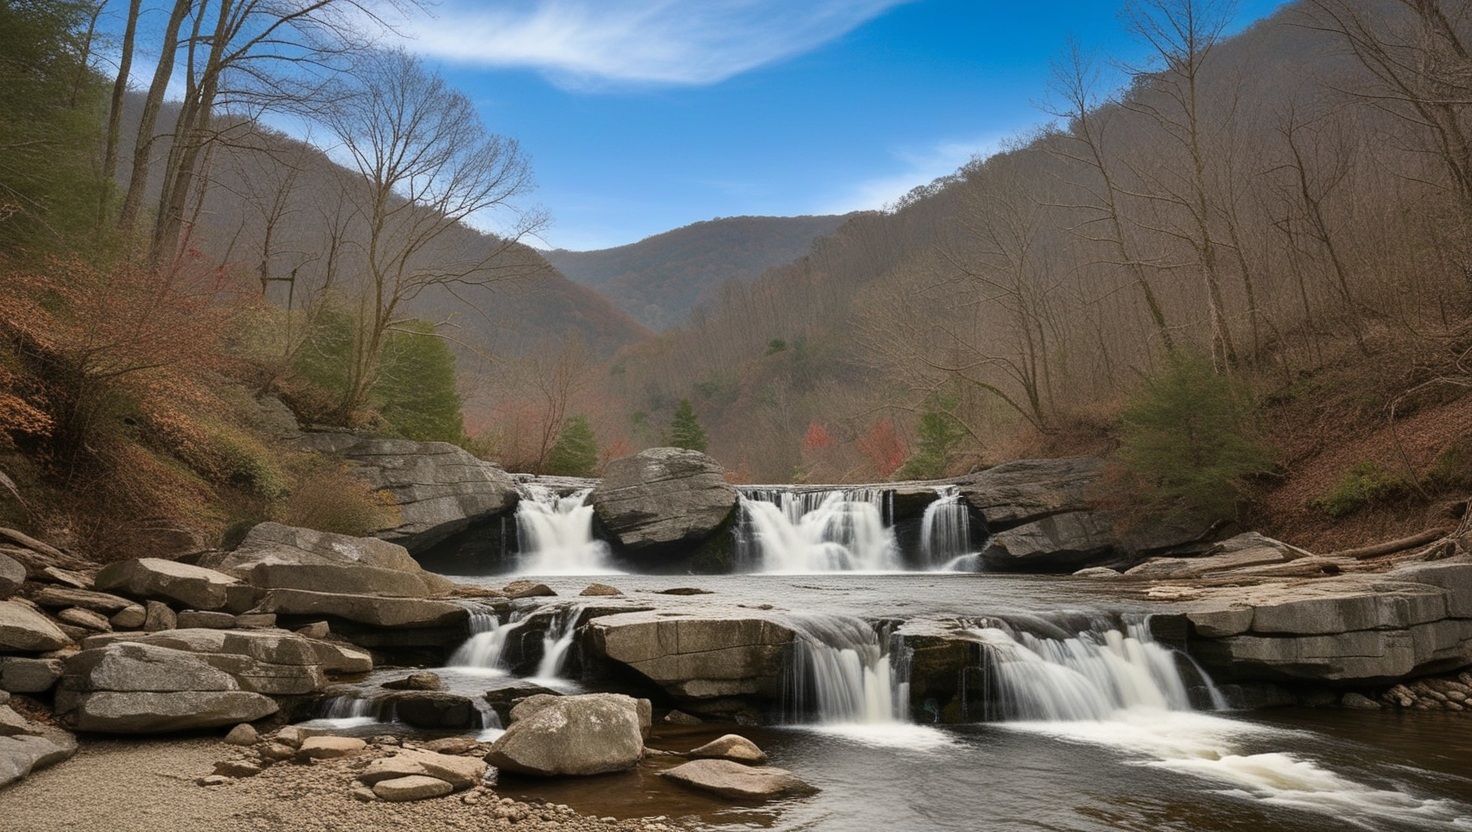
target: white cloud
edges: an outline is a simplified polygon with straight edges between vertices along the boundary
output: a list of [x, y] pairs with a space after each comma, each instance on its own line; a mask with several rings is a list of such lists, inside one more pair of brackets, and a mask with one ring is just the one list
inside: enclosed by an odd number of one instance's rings
[[898, 164], [897, 169], [856, 183], [839, 196], [816, 209], [815, 213], [838, 214], [861, 210], [877, 210], [890, 206], [917, 186], [926, 185], [938, 178], [952, 174], [975, 157], [987, 157], [999, 151], [1007, 138], [1007, 134], [964, 140], [946, 140], [922, 149], [901, 149], [893, 153]]
[[845, 34], [892, 7], [911, 0], [593, 0], [499, 0], [492, 4], [477, 4], [467, 0], [454, 0], [440, 8], [436, 19], [412, 27], [410, 48], [443, 60], [492, 67], [519, 67], [537, 69], [562, 86], [575, 87], [611, 82], [702, 85], [715, 83], [756, 67], [806, 52]]

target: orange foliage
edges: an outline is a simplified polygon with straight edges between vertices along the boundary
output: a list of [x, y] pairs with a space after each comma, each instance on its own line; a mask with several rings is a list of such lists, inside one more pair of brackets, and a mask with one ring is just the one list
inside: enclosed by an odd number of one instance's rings
[[827, 427], [812, 420], [803, 439], [803, 447], [805, 451], [812, 451], [828, 447], [832, 443]]
[[880, 476], [887, 477], [900, 467], [909, 455], [904, 443], [897, 434], [891, 419], [886, 416], [867, 433], [856, 440], [856, 445], [873, 466]]

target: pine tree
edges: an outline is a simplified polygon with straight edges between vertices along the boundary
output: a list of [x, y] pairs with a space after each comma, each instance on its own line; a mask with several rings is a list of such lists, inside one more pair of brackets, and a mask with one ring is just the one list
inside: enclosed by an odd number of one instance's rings
[[545, 472], [552, 475], [585, 477], [593, 475], [598, 464], [598, 450], [595, 436], [586, 418], [580, 415], [574, 415], [565, 422], [549, 454]]
[[708, 439], [705, 431], [698, 420], [690, 400], [682, 399], [672, 422], [669, 437], [669, 441], [672, 446], [703, 452], [708, 448]]

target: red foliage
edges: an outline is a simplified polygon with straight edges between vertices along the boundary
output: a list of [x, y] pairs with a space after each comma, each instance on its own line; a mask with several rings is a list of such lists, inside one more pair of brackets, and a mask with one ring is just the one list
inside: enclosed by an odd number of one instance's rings
[[602, 459], [605, 464], [609, 461], [632, 455], [633, 451], [631, 444], [625, 437], [618, 437], [611, 441], [604, 449], [602, 453]]
[[867, 433], [856, 440], [856, 445], [874, 467], [880, 476], [887, 477], [900, 467], [908, 456], [907, 448], [896, 432], [892, 420], [886, 416]]
[[812, 420], [803, 439], [803, 447], [805, 451], [812, 451], [828, 447], [832, 443], [827, 427]]

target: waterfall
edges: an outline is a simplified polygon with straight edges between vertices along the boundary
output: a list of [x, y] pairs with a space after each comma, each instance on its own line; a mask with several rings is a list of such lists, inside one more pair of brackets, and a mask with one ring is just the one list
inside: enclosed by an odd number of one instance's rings
[[974, 571], [971, 543], [970, 510], [958, 486], [937, 486], [938, 499], [928, 505], [922, 517], [921, 537], [922, 561], [930, 569], [944, 571]]
[[742, 518], [737, 539], [737, 562], [754, 571], [773, 573], [801, 573], [847, 571], [896, 571], [902, 568], [893, 531], [884, 521], [892, 491], [873, 489], [800, 492], [791, 490], [751, 489], [742, 494], [740, 501]]
[[544, 634], [542, 656], [535, 674], [534, 678], [545, 681], [560, 677], [576, 633], [576, 624], [581, 608], [577, 606], [570, 606], [556, 613]]
[[393, 701], [387, 697], [371, 698], [353, 694], [344, 694], [327, 698], [320, 704], [318, 720], [329, 720], [338, 727], [377, 722], [386, 723], [395, 721], [396, 717]]
[[884, 637], [862, 619], [839, 616], [803, 616], [789, 621], [796, 634], [791, 662], [784, 677], [784, 712], [790, 721], [801, 722], [811, 712], [823, 724], [894, 724], [908, 722], [909, 692], [907, 654], [898, 638]]
[[[1123, 709], [1144, 708], [1167, 711], [1189, 711], [1192, 707], [1185, 680], [1181, 676], [1175, 653], [1155, 642], [1143, 622], [1131, 622], [1123, 627], [1085, 632], [1067, 639], [1040, 638], [1024, 633], [1012, 633], [998, 627], [982, 627], [969, 630], [983, 645], [988, 688], [986, 718], [1005, 720], [1106, 720]], [[1214, 704], [1220, 704], [1220, 696], [1206, 679]]]
[[553, 575], [587, 575], [613, 572], [606, 562], [609, 552], [606, 543], [593, 539], [592, 530], [594, 508], [585, 501], [592, 489], [584, 489], [560, 498], [553, 489], [534, 483], [522, 485], [522, 496], [516, 515], [521, 550], [519, 571], [524, 574]]
[[503, 652], [508, 636], [525, 622], [515, 620], [503, 626], [496, 614], [483, 611], [471, 611], [470, 621], [471, 635], [449, 658], [447, 666], [481, 672], [491, 672], [502, 674], [506, 672], [502, 659]]

